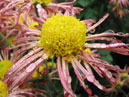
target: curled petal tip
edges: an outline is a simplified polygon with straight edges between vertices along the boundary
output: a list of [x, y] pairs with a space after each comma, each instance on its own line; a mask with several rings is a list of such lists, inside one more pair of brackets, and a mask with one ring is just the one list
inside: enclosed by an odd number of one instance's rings
[[109, 15], [109, 13], [106, 13], [107, 18]]
[[106, 91], [106, 87], [103, 86], [103, 90]]
[[106, 13], [103, 18], [104, 20], [109, 17], [109, 13]]
[[92, 90], [88, 88], [86, 88], [87, 93], [90, 95], [92, 95]]

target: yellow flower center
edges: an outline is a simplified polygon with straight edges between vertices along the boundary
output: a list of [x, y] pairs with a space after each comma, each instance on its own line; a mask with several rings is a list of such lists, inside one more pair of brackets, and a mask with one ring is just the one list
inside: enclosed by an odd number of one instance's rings
[[7, 97], [8, 93], [8, 91], [7, 84], [3, 82], [0, 80], [0, 97]]
[[[11, 61], [7, 60], [2, 60], [4, 61], [0, 61], [0, 79], [4, 80], [4, 76], [7, 72], [8, 70], [13, 64]], [[1, 97], [1, 96], [0, 95], [0, 97]]]
[[53, 15], [52, 17], [47, 19], [45, 23], [43, 24], [41, 33], [39, 34], [41, 35], [40, 40], [39, 46], [42, 46], [46, 52], [46, 53], [50, 54], [54, 54], [58, 56], [64, 56], [71, 55], [75, 54], [73, 55], [80, 53], [80, 52], [82, 48], [85, 43], [86, 39], [86, 26], [84, 22], [79, 20], [72, 16], [61, 16], [57, 14], [58, 15]]
[[32, 2], [36, 2], [36, 1], [40, 3], [41, 5], [42, 3], [47, 4], [52, 3], [52, 0], [31, 0]]

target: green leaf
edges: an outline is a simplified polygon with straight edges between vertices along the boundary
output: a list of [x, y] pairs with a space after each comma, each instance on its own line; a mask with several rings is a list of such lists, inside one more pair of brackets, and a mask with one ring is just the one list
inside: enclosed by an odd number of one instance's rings
[[79, 0], [77, 1], [79, 5], [83, 7], [87, 7], [88, 6], [94, 2], [94, 0]]
[[87, 19], [95, 19], [96, 21], [97, 17], [96, 19], [97, 12], [93, 9], [89, 9], [85, 11], [85, 13], [84, 18]]

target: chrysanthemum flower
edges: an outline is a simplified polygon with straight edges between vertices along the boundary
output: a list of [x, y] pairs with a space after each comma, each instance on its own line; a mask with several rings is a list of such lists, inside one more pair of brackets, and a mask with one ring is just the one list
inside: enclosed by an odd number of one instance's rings
[[[102, 19], [92, 26], [90, 22], [88, 21], [81, 21], [72, 16], [67, 16], [72, 14], [69, 13], [65, 14], [66, 15], [59, 15], [57, 14], [52, 16], [46, 20], [42, 26], [42, 28], [41, 33], [38, 29], [32, 31], [29, 27], [28, 29], [30, 30], [26, 30], [21, 37], [16, 39], [15, 42], [16, 42], [16, 46], [11, 47], [8, 49], [16, 49], [18, 50], [14, 53], [11, 54], [14, 55], [18, 54], [22, 52], [26, 52], [25, 55], [10, 68], [6, 76], [7, 80], [6, 81], [11, 84], [9, 89], [12, 89], [17, 83], [17, 85], [21, 85], [30, 78], [33, 73], [44, 63], [44, 61], [51, 57], [55, 55], [57, 58], [57, 66], [59, 77], [64, 89], [64, 93], [65, 97], [76, 97], [76, 96], [72, 90], [71, 83], [72, 79], [69, 73], [69, 65], [73, 65], [72, 66], [76, 75], [82, 86], [87, 92], [87, 93], [91, 95], [92, 93], [91, 89], [86, 85], [85, 86], [84, 80], [86, 79], [90, 82], [97, 86], [100, 90], [105, 90], [105, 87], [98, 82], [95, 78], [91, 69], [91, 67], [97, 72], [100, 77], [106, 77], [110, 84], [112, 84], [116, 83], [116, 79], [115, 78], [112, 74], [110, 70], [112, 70], [117, 73], [120, 72], [124, 72], [124, 70], [121, 70], [119, 67], [110, 65], [110, 64], [105, 61], [100, 59], [97, 55], [94, 50], [90, 50], [91, 48], [96, 49], [104, 49], [108, 50], [125, 55], [129, 55], [129, 50], [128, 46], [120, 41], [121, 40], [114, 39], [110, 37], [105, 37], [108, 36], [122, 36], [124, 37], [129, 36], [129, 34], [121, 35], [120, 35], [116, 33], [110, 33], [107, 31], [103, 33], [100, 34], [88, 35], [88, 31], [89, 32], [95, 28], [101, 23], [108, 17], [107, 13]], [[111, 42], [115, 42], [113, 43], [108, 44], [102, 43], [88, 43], [89, 41], [93, 41], [95, 40], [105, 40]], [[15, 80], [11, 79], [15, 77]]]

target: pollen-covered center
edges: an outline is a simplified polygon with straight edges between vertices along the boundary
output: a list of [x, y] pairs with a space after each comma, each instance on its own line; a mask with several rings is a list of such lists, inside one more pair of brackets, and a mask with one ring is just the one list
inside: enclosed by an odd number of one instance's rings
[[7, 73], [8, 69], [14, 64], [9, 60], [2, 60], [4, 61], [0, 61], [0, 79], [4, 80], [4, 75]]
[[8, 91], [7, 84], [0, 80], [0, 97], [7, 97], [8, 93]]
[[41, 33], [40, 42], [39, 46], [42, 46], [47, 53], [50, 54], [54, 54], [58, 56], [64, 56], [68, 55], [75, 54], [79, 53], [83, 46], [86, 40], [86, 26], [84, 22], [79, 20], [72, 16], [61, 16], [57, 14], [57, 15], [52, 16], [52, 17], [47, 19], [45, 23], [43, 24]]
[[42, 3], [47, 4], [52, 3], [52, 0], [31, 0], [32, 2], [36, 2], [36, 1], [40, 3], [41, 5]]

